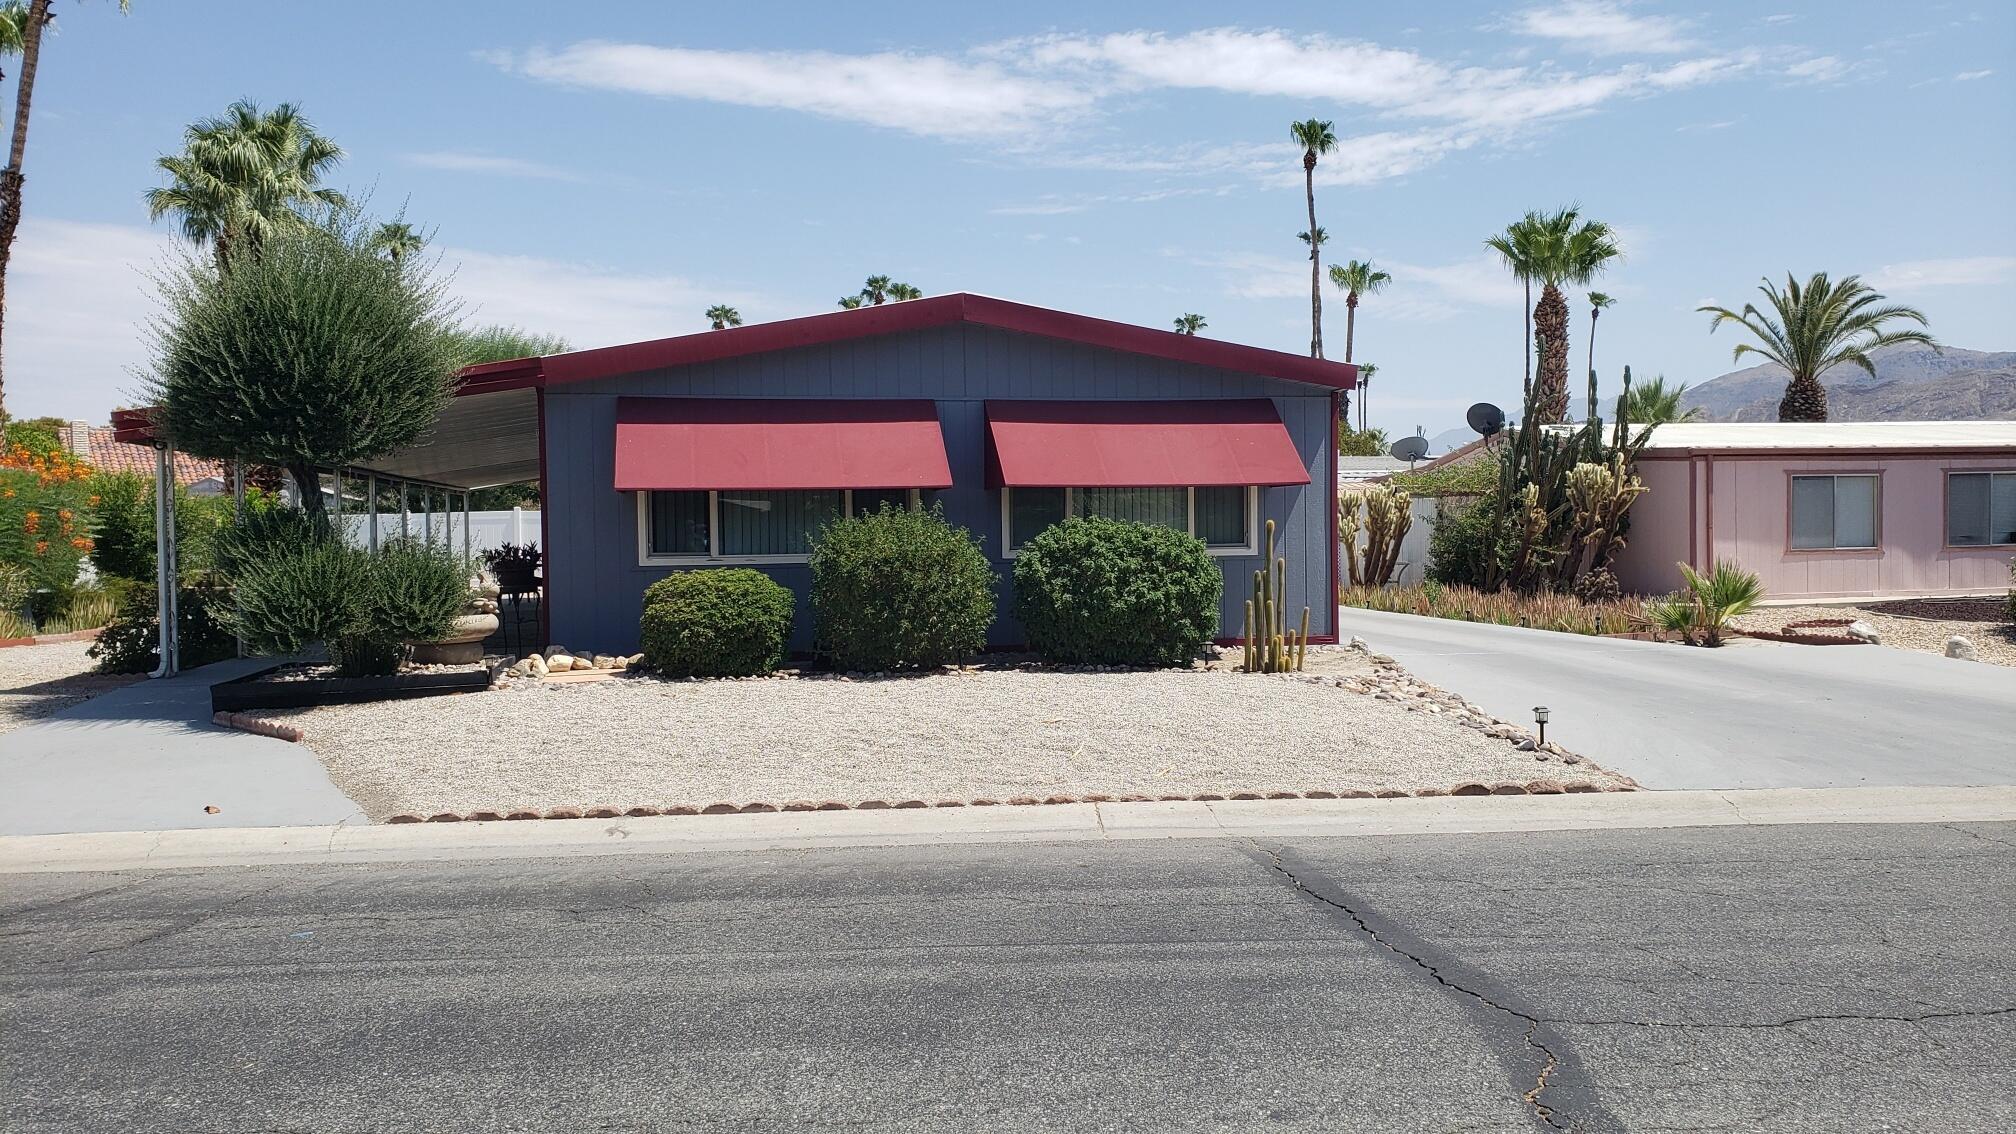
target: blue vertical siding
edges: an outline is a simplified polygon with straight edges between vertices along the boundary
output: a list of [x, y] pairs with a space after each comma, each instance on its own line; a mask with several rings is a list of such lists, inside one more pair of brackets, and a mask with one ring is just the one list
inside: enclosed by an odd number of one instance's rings
[[[1309, 605], [1315, 633], [1334, 633], [1335, 605], [1329, 590], [1330, 393], [1317, 387], [965, 324], [776, 352], [549, 388], [545, 396], [549, 541], [546, 549], [551, 633], [555, 641], [581, 651], [630, 652], [637, 647], [641, 594], [650, 583], [679, 568], [639, 566], [636, 502], [612, 488], [616, 398], [622, 396], [797, 398], [934, 398], [955, 486], [935, 494], [949, 520], [976, 533], [1002, 579], [992, 640], [1007, 644], [1022, 640], [1010, 603], [1011, 561], [1001, 557], [1000, 494], [984, 486], [984, 402], [989, 399], [1171, 399], [1271, 397], [1308, 469], [1312, 484], [1260, 490], [1261, 521], [1276, 520], [1280, 546], [1288, 557], [1287, 601], [1294, 616]], [[1240, 633], [1246, 588], [1259, 556], [1218, 558], [1228, 580], [1221, 616], [1221, 636]], [[810, 646], [809, 570], [801, 564], [759, 566], [800, 597], [794, 647]]]

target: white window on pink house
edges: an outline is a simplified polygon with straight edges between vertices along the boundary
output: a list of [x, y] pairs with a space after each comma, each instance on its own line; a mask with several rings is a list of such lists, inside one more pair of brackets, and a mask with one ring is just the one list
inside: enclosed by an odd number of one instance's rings
[[1791, 478], [1790, 511], [1790, 546], [1796, 550], [1837, 549], [1871, 549], [1877, 547], [1877, 476], [1866, 474], [1839, 475], [1796, 475]]
[[1969, 473], [1948, 473], [1946, 507], [1946, 543], [1950, 546], [2016, 546], [2016, 472], [1991, 472]]

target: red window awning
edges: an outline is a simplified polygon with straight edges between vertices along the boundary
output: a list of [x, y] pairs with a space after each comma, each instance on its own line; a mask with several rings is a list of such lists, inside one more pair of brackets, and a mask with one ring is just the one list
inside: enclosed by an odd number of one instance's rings
[[1312, 478], [1270, 399], [1180, 401], [988, 401], [988, 474], [990, 486], [1057, 487], [1149, 487], [1307, 484]]
[[948, 488], [952, 483], [935, 404], [921, 400], [813, 400], [664, 398], [618, 398], [614, 474], [616, 490], [774, 490], [864, 488]]

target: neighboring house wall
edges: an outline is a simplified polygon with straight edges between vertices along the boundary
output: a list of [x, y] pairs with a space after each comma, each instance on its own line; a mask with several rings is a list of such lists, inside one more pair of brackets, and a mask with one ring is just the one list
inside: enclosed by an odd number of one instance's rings
[[[1677, 561], [1705, 566], [1717, 559], [1732, 559], [1759, 575], [1771, 598], [1827, 598], [1898, 594], [1966, 594], [2006, 590], [2012, 547], [1946, 547], [1946, 472], [2016, 468], [2016, 458], [1877, 454], [1801, 457], [1772, 454], [1641, 459], [1636, 468], [1650, 490], [1632, 507], [1629, 545], [1619, 560], [1619, 579], [1628, 590], [1659, 594], [1681, 585]], [[1878, 546], [1873, 549], [1794, 550], [1789, 539], [1789, 493], [1793, 474], [1878, 474]]]
[[[551, 638], [570, 647], [620, 653], [636, 648], [643, 589], [678, 568], [638, 565], [637, 511], [633, 495], [614, 490], [613, 443], [618, 395], [771, 398], [934, 398], [955, 487], [926, 494], [943, 505], [947, 519], [976, 533], [1001, 579], [992, 642], [1019, 644], [1023, 633], [1011, 613], [1012, 561], [1001, 557], [1001, 493], [985, 486], [985, 400], [1272, 398], [1308, 470], [1311, 484], [1260, 490], [1260, 525], [1273, 518], [1289, 559], [1287, 607], [1310, 606], [1312, 634], [1335, 635], [1335, 604], [1329, 581], [1331, 393], [1310, 385], [1169, 361], [974, 325], [956, 325], [774, 352], [548, 388], [544, 394], [548, 527], [547, 568]], [[1216, 559], [1230, 581], [1221, 606], [1221, 637], [1240, 634], [1246, 581], [1261, 559], [1229, 556]], [[799, 600], [793, 646], [811, 645], [810, 572], [802, 563], [757, 567], [794, 591]]]

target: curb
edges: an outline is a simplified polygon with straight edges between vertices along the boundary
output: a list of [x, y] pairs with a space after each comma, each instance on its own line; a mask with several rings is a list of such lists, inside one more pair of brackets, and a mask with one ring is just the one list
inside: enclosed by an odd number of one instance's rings
[[1635, 784], [1600, 785], [1588, 780], [1569, 781], [1535, 780], [1523, 784], [1509, 781], [1460, 783], [1451, 788], [1314, 790], [1149, 795], [1136, 793], [1116, 796], [1096, 793], [1079, 796], [1057, 794], [1044, 797], [1019, 796], [1001, 800], [983, 798], [929, 802], [921, 799], [848, 801], [716, 802], [703, 805], [555, 807], [546, 809], [502, 808], [429, 814], [399, 813], [382, 822], [393, 824], [706, 816], [795, 812], [944, 808], [1033, 807], [1079, 804], [1106, 804], [1288, 800], [1385, 799], [1624, 793], [1641, 791]]

